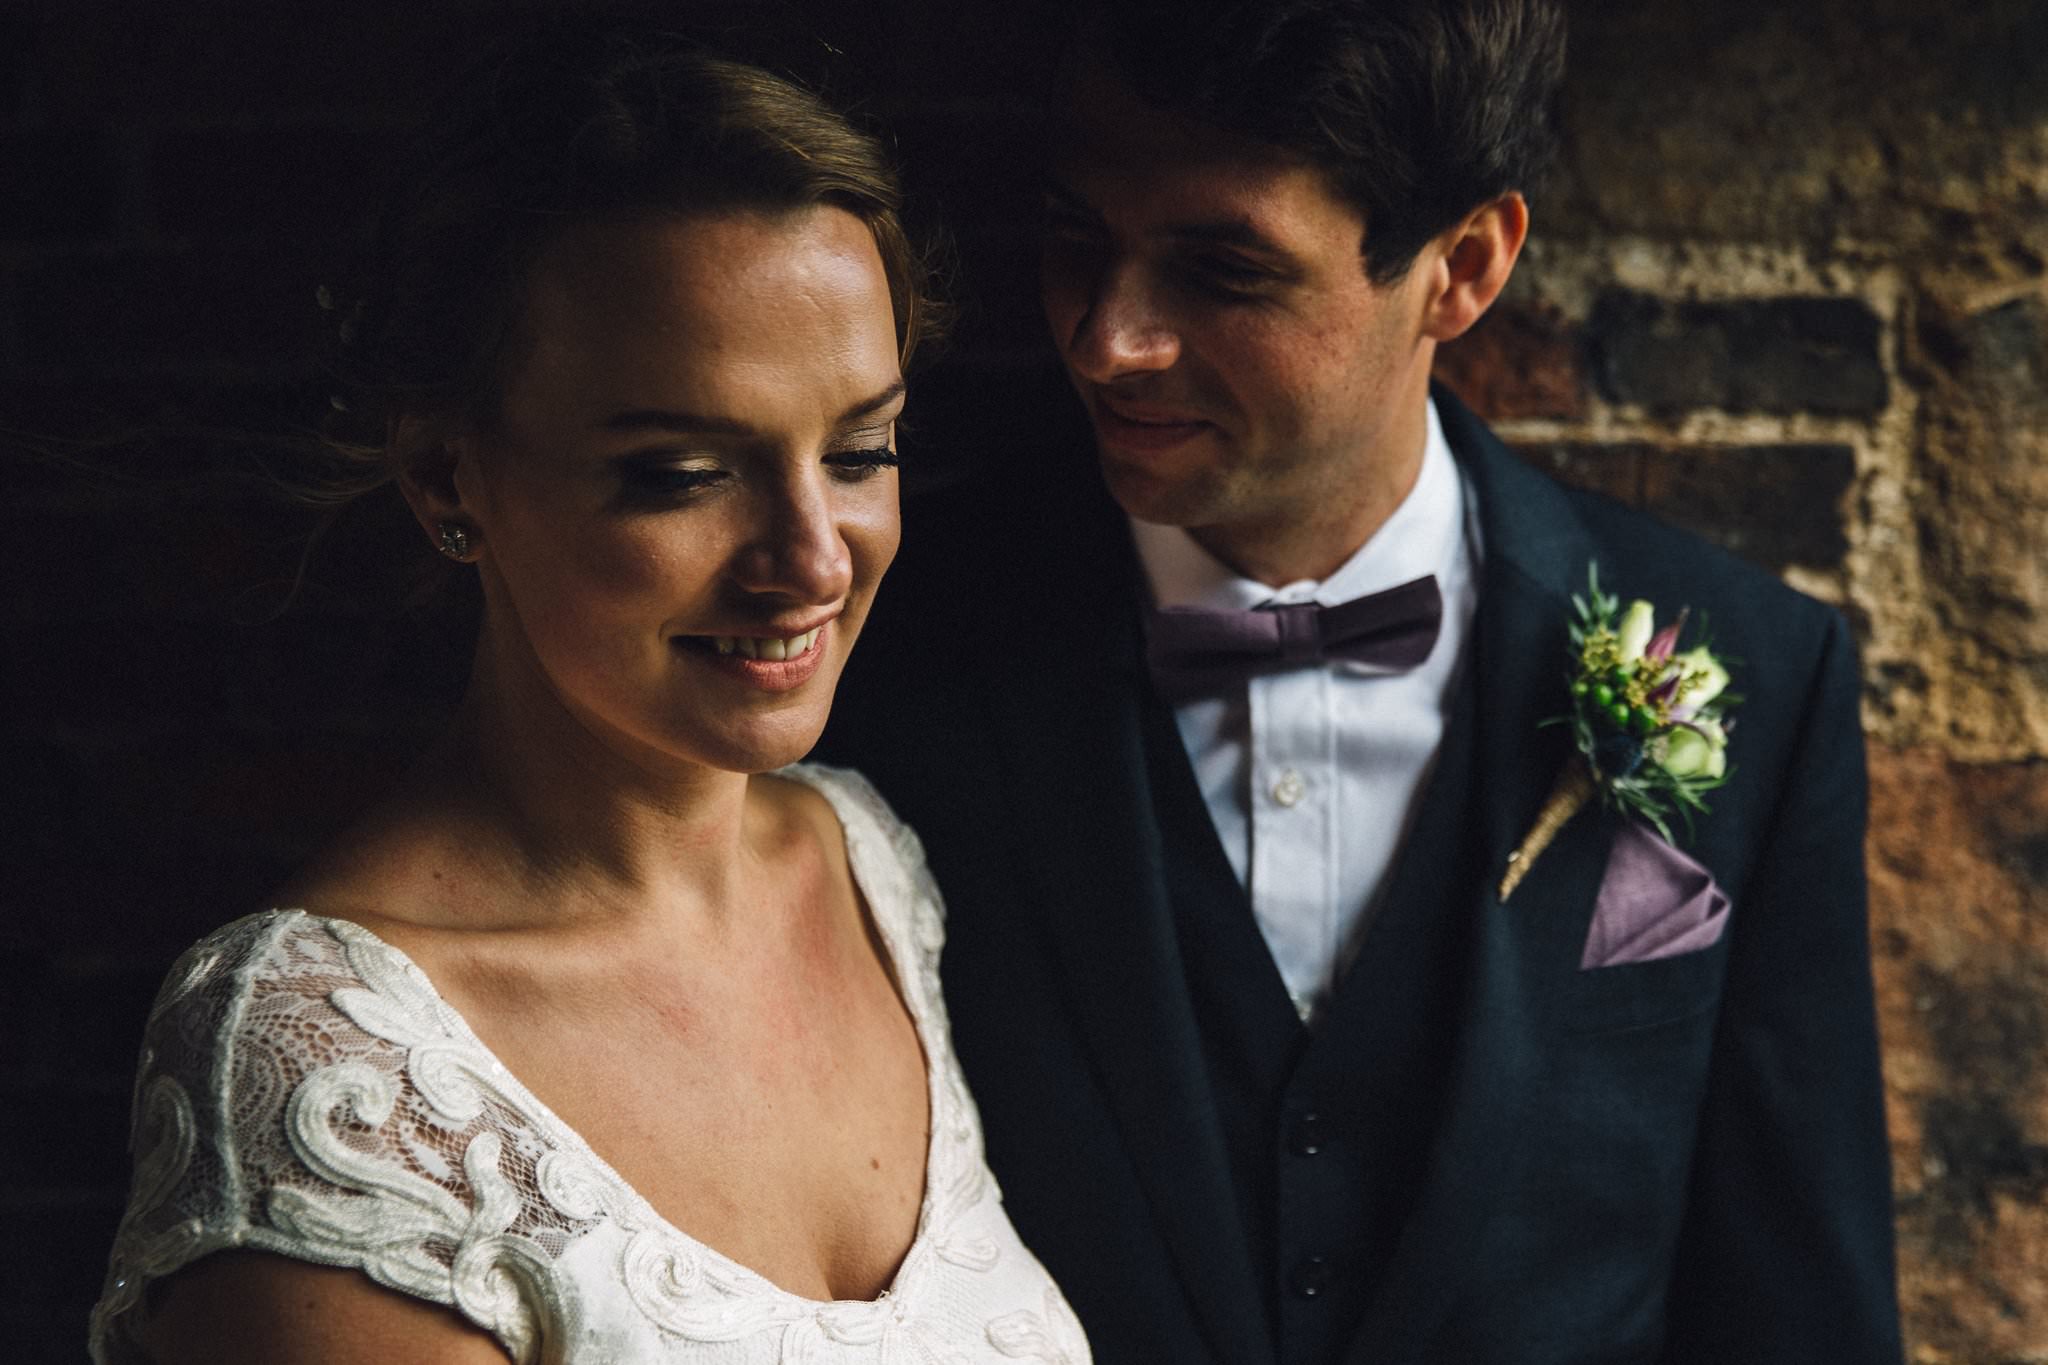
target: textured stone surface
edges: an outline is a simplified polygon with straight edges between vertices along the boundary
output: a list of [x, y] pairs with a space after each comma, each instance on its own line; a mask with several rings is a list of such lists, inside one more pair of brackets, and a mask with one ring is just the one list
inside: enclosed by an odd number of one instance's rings
[[1564, 110], [1569, 152], [1549, 202], [1554, 220], [1576, 232], [1817, 243], [1870, 242], [1903, 251], [1957, 251], [1975, 237], [1990, 246], [2002, 234], [1989, 220], [2029, 203], [2039, 207], [2040, 127], [2048, 112], [2048, 9], [2031, 0], [1989, 0], [1966, 6], [1944, 6], [1921, 0], [1823, 0], [1796, 7], [1744, 0], [1705, 6], [1577, 0], [1570, 7], [1575, 78]]
[[1466, 335], [1440, 348], [1434, 372], [1473, 406], [1494, 418], [1578, 418], [1584, 416], [1588, 400], [1580, 335], [1558, 308], [1507, 301], [1490, 310]]
[[2036, 754], [2048, 752], [2048, 511], [2048, 285], [1980, 306], [1954, 297], [1927, 299], [1915, 343], [1927, 380], [1915, 460], [1909, 475], [1912, 532], [1924, 571], [1926, 650], [1942, 665], [1927, 689], [1927, 729], [1943, 728], [1977, 748]]
[[1601, 492], [1654, 514], [1775, 572], [1797, 565], [1823, 569], [1838, 566], [1849, 550], [1844, 503], [1855, 476], [1854, 450], [1844, 445], [1664, 449], [1644, 444], [1562, 443], [1521, 446], [1523, 457], [1567, 483]]
[[1662, 410], [1707, 408], [1776, 414], [1869, 415], [1885, 407], [1888, 386], [1878, 353], [1880, 320], [1862, 300], [1846, 298], [1788, 298], [1715, 303], [1671, 302], [1636, 292], [1615, 290], [1601, 295], [1587, 324], [1593, 371], [1606, 398]]
[[1644, 459], [1643, 505], [1679, 526], [1713, 540], [1729, 550], [1780, 572], [1795, 565], [1827, 570], [1841, 564], [1849, 548], [1844, 519], [1846, 497], [1856, 475], [1854, 450], [1844, 445], [1785, 445], [1683, 452]]
[[1896, 750], [1880, 746], [1872, 750], [1871, 906], [1889, 1091], [1899, 1220], [1902, 1301], [1918, 1361], [1967, 1364], [2048, 1359], [2048, 762], [1977, 765], [1955, 762], [1933, 749]]

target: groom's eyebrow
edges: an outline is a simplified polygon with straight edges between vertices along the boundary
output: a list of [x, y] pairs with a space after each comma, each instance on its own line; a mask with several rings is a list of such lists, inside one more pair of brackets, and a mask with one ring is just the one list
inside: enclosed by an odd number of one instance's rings
[[[623, 432], [656, 431], [702, 435], [726, 435], [744, 437], [758, 435], [758, 429], [742, 419], [693, 413], [683, 410], [660, 408], [637, 408], [619, 411], [603, 418], [596, 424], [600, 430]], [[834, 422], [834, 427], [845, 427], [884, 410], [906, 394], [905, 383], [899, 379], [879, 392], [850, 406]]]
[[[1229, 246], [1270, 258], [1281, 265], [1299, 265], [1293, 253], [1263, 232], [1248, 217], [1227, 216], [1221, 217], [1170, 221], [1155, 230], [1159, 236], [1181, 243]], [[1101, 214], [1085, 197], [1055, 179], [1048, 177], [1044, 189], [1047, 208], [1101, 223]]]

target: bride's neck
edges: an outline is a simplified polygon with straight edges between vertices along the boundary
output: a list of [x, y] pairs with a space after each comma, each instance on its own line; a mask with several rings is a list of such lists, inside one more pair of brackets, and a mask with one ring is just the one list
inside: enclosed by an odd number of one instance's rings
[[672, 756], [641, 752], [623, 735], [602, 736], [568, 710], [552, 690], [479, 654], [477, 670], [452, 728], [415, 772], [415, 791], [429, 799], [446, 800], [475, 845], [475, 852], [511, 881], [528, 886], [565, 911], [581, 903], [617, 914], [648, 906], [693, 907], [714, 918], [741, 898], [762, 841], [760, 801], [750, 801], [748, 775], [676, 761]]

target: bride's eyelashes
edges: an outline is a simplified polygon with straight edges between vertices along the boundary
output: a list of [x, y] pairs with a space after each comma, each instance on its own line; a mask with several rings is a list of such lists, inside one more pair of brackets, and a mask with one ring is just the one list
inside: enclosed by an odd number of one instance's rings
[[715, 467], [662, 465], [657, 463], [627, 462], [620, 467], [620, 477], [623, 490], [629, 495], [683, 495], [708, 487], [726, 477], [726, 471]]
[[900, 462], [897, 451], [885, 444], [869, 448], [835, 452], [827, 455], [826, 462], [844, 479], [850, 482], [862, 481], [887, 468], [896, 468]]
[[[674, 464], [659, 456], [623, 458], [615, 462], [622, 500], [633, 505], [682, 500], [713, 489], [736, 476], [731, 469], [717, 464]], [[868, 447], [828, 451], [822, 459], [840, 481], [854, 483], [864, 481], [885, 469], [899, 466], [899, 454], [886, 443]]]

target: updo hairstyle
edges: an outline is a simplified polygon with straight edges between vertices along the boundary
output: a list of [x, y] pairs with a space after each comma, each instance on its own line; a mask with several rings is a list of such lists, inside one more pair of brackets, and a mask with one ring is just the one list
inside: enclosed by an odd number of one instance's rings
[[330, 491], [362, 492], [384, 483], [463, 423], [488, 424], [497, 411], [533, 263], [566, 229], [590, 221], [645, 213], [782, 212], [829, 204], [855, 215], [873, 234], [891, 295], [900, 358], [905, 365], [934, 322], [924, 261], [902, 225], [897, 177], [884, 148], [809, 90], [765, 70], [708, 52], [672, 35], [584, 24], [549, 27], [488, 68], [451, 114], [426, 136], [374, 230], [352, 285], [320, 294], [333, 316], [334, 449], [349, 469]]

